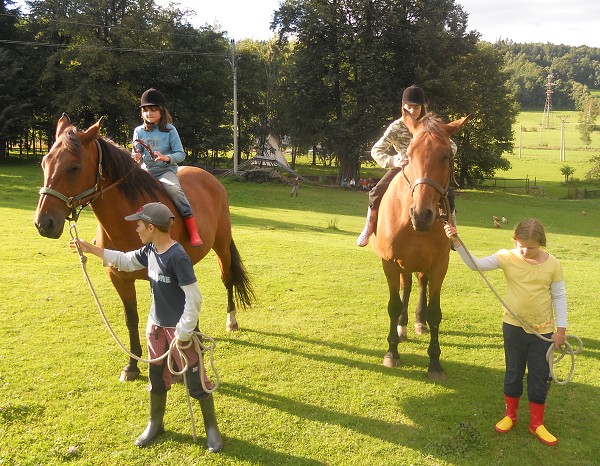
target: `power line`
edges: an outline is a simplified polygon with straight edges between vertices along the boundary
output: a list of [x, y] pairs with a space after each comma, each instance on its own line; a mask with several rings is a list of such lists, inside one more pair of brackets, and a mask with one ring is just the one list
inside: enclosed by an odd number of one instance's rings
[[80, 45], [62, 44], [46, 42], [25, 41], [2, 39], [0, 39], [0, 43], [15, 45], [58, 48], [67, 49], [76, 49], [102, 51], [127, 52], [163, 54], [168, 55], [208, 56], [222, 57], [222, 54], [207, 52], [182, 51], [170, 49], [146, 49], [119, 47]]

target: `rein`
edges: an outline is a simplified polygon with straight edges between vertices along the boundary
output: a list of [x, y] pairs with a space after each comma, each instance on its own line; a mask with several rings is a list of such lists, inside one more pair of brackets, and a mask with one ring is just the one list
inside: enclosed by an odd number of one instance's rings
[[156, 154], [146, 142], [140, 139], [135, 139], [133, 142], [133, 146], [135, 149], [135, 144], [138, 144], [142, 146], [148, 153], [150, 157], [154, 160], [156, 159]]
[[[205, 392], [210, 394], [217, 389], [220, 383], [220, 379], [214, 363], [214, 352], [216, 344], [213, 338], [206, 334], [194, 331], [191, 338], [187, 343], [183, 343], [175, 338], [171, 343], [167, 352], [158, 358], [150, 359], [144, 359], [134, 354], [125, 347], [116, 334], [109, 321], [96, 293], [86, 268], [87, 258], [83, 253], [77, 240], [79, 239], [76, 223], [71, 222], [69, 230], [72, 239], [78, 253], [85, 280], [89, 287], [102, 318], [113, 338], [121, 349], [130, 357], [140, 362], [151, 364], [159, 362], [167, 357], [167, 365], [171, 374], [182, 376], [186, 390], [186, 397], [192, 428], [193, 441], [196, 441], [196, 431], [186, 375], [188, 368], [188, 360], [183, 351], [193, 345], [195, 351], [198, 355], [199, 365], [199, 375], [202, 387]], [[214, 373], [215, 381], [210, 389], [206, 386], [205, 379], [206, 370], [203, 355], [208, 351], [210, 366], [213, 373]], [[173, 361], [173, 356], [176, 349], [178, 352], [183, 366], [180, 371], [176, 371]], [[209, 344], [204, 344], [207, 340]]]
[[[553, 381], [559, 385], [566, 385], [571, 379], [574, 373], [575, 361], [575, 354], [579, 354], [583, 348], [582, 340], [578, 336], [569, 334], [565, 335], [565, 344], [557, 349], [552, 339], [547, 338], [537, 332], [526, 322], [519, 316], [510, 309], [477, 265], [472, 254], [466, 247], [457, 234], [455, 237], [468, 254], [472, 262], [475, 266], [478, 272], [492, 292], [503, 306], [524, 328], [544, 341], [552, 343], [546, 352], [546, 359], [549, 365], [550, 374]], [[571, 367], [569, 373], [565, 379], [561, 381], [557, 379], [554, 373], [554, 365], [561, 361], [568, 354], [571, 360]], [[576, 339], [578, 343], [578, 347], [574, 350], [572, 346], [566, 339], [571, 338]], [[553, 357], [553, 352], [560, 350], [560, 355], [556, 358]]]
[[103, 179], [102, 174], [102, 163], [103, 153], [102, 148], [98, 140], [95, 141], [98, 151], [98, 167], [97, 171], [96, 182], [94, 186], [72, 197], [68, 197], [50, 187], [43, 187], [39, 189], [39, 194], [50, 195], [63, 201], [71, 211], [70, 215], [65, 218], [73, 222], [77, 221], [82, 210], [94, 201], [97, 197], [101, 197], [107, 191], [121, 183], [132, 171], [129, 172], [106, 188], [101, 188], [100, 184]]

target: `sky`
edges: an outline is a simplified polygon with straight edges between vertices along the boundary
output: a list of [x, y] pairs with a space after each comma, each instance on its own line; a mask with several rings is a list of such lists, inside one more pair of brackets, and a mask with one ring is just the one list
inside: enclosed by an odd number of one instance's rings
[[[500, 39], [521, 43], [540, 42], [575, 46], [584, 45], [600, 48], [600, 0], [504, 0], [500, 1], [480, 0], [456, 0], [469, 15], [467, 30], [477, 30], [484, 41], [495, 42]], [[269, 28], [273, 13], [279, 6], [281, 0], [157, 0], [157, 4], [167, 4], [172, 1], [180, 6], [196, 11], [196, 17], [191, 21], [194, 26], [208, 25], [213, 26], [218, 25], [222, 31], [226, 31], [228, 37], [237, 40], [248, 38], [259, 40], [269, 39], [274, 34]]]

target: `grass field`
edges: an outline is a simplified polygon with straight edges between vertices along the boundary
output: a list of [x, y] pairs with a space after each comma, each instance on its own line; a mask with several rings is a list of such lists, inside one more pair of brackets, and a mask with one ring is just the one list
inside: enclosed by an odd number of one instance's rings
[[[252, 309], [237, 314], [241, 331], [232, 335], [224, 332], [226, 299], [213, 254], [195, 267], [204, 299], [200, 328], [217, 340], [217, 364], [222, 382], [214, 400], [226, 448], [217, 456], [204, 450], [200, 411], [195, 405], [199, 442], [193, 443], [182, 385], [170, 391], [165, 421], [167, 432], [151, 448], [139, 449], [132, 444], [147, 424], [147, 378], [124, 384], [117, 380], [126, 358], [114, 343], [99, 316], [75, 256], [69, 252], [67, 233], [59, 241], [39, 237], [32, 223], [42, 171], [33, 166], [0, 165], [0, 209], [5, 243], [0, 260], [0, 465], [169, 465], [192, 464], [237, 465], [434, 465], [597, 464], [600, 386], [600, 321], [597, 310], [600, 251], [600, 201], [531, 197], [499, 192], [464, 191], [458, 197], [459, 235], [476, 256], [511, 246], [509, 226], [525, 216], [538, 216], [548, 228], [548, 250], [560, 259], [565, 270], [569, 305], [569, 332], [582, 337], [586, 350], [577, 357], [574, 380], [566, 386], [554, 386], [549, 394], [546, 425], [560, 440], [555, 449], [542, 445], [527, 432], [528, 414], [524, 403], [519, 424], [508, 435], [498, 435], [492, 427], [503, 413], [503, 362], [500, 306], [481, 280], [453, 254], [442, 297], [444, 317], [441, 328], [442, 363], [449, 377], [445, 383], [431, 383], [426, 377], [428, 338], [413, 335], [401, 348], [402, 368], [388, 369], [381, 365], [387, 346], [387, 290], [380, 262], [370, 248], [355, 247], [356, 234], [363, 226], [367, 194], [319, 186], [302, 186], [299, 198], [290, 198], [288, 186], [224, 181], [230, 194], [234, 237], [253, 280], [258, 299]], [[121, 306], [98, 260], [90, 259], [87, 267], [106, 312], [121, 338], [127, 339]], [[537, 166], [541, 181], [560, 185], [561, 176], [534, 155], [513, 160], [515, 177]], [[77, 225], [82, 238], [93, 238], [96, 221], [87, 210]], [[139, 301], [143, 323], [150, 302], [147, 283], [138, 283]], [[506, 215], [510, 225], [500, 230], [492, 227], [491, 215]], [[502, 274], [490, 273], [490, 281], [502, 291]], [[559, 366], [560, 377], [568, 367]]]

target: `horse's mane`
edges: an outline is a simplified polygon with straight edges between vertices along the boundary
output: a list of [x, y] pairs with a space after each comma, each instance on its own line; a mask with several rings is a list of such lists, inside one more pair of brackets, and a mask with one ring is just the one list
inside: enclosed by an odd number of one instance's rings
[[167, 195], [166, 191], [160, 182], [153, 176], [139, 166], [131, 157], [129, 152], [109, 139], [102, 137], [98, 139], [103, 151], [103, 167], [105, 177], [115, 181], [122, 178], [123, 180], [118, 186], [119, 189], [127, 199], [134, 201], [139, 197], [145, 194], [155, 195], [161, 193]]
[[[118, 185], [118, 188], [127, 199], [131, 201], [135, 201], [140, 197], [146, 194], [156, 195], [162, 193], [166, 195], [166, 191], [160, 182], [137, 164], [132, 159], [129, 152], [109, 139], [101, 136], [98, 141], [102, 149], [103, 156], [102, 163], [102, 174], [105, 179], [113, 181], [122, 180]], [[80, 154], [82, 146], [76, 127], [70, 127], [60, 135], [61, 141], [71, 152]]]
[[422, 123], [424, 131], [431, 133], [435, 135], [441, 139], [447, 139], [448, 137], [446, 133], [440, 128], [444, 123], [440, 117], [434, 113], [429, 112], [422, 117], [420, 121]]

